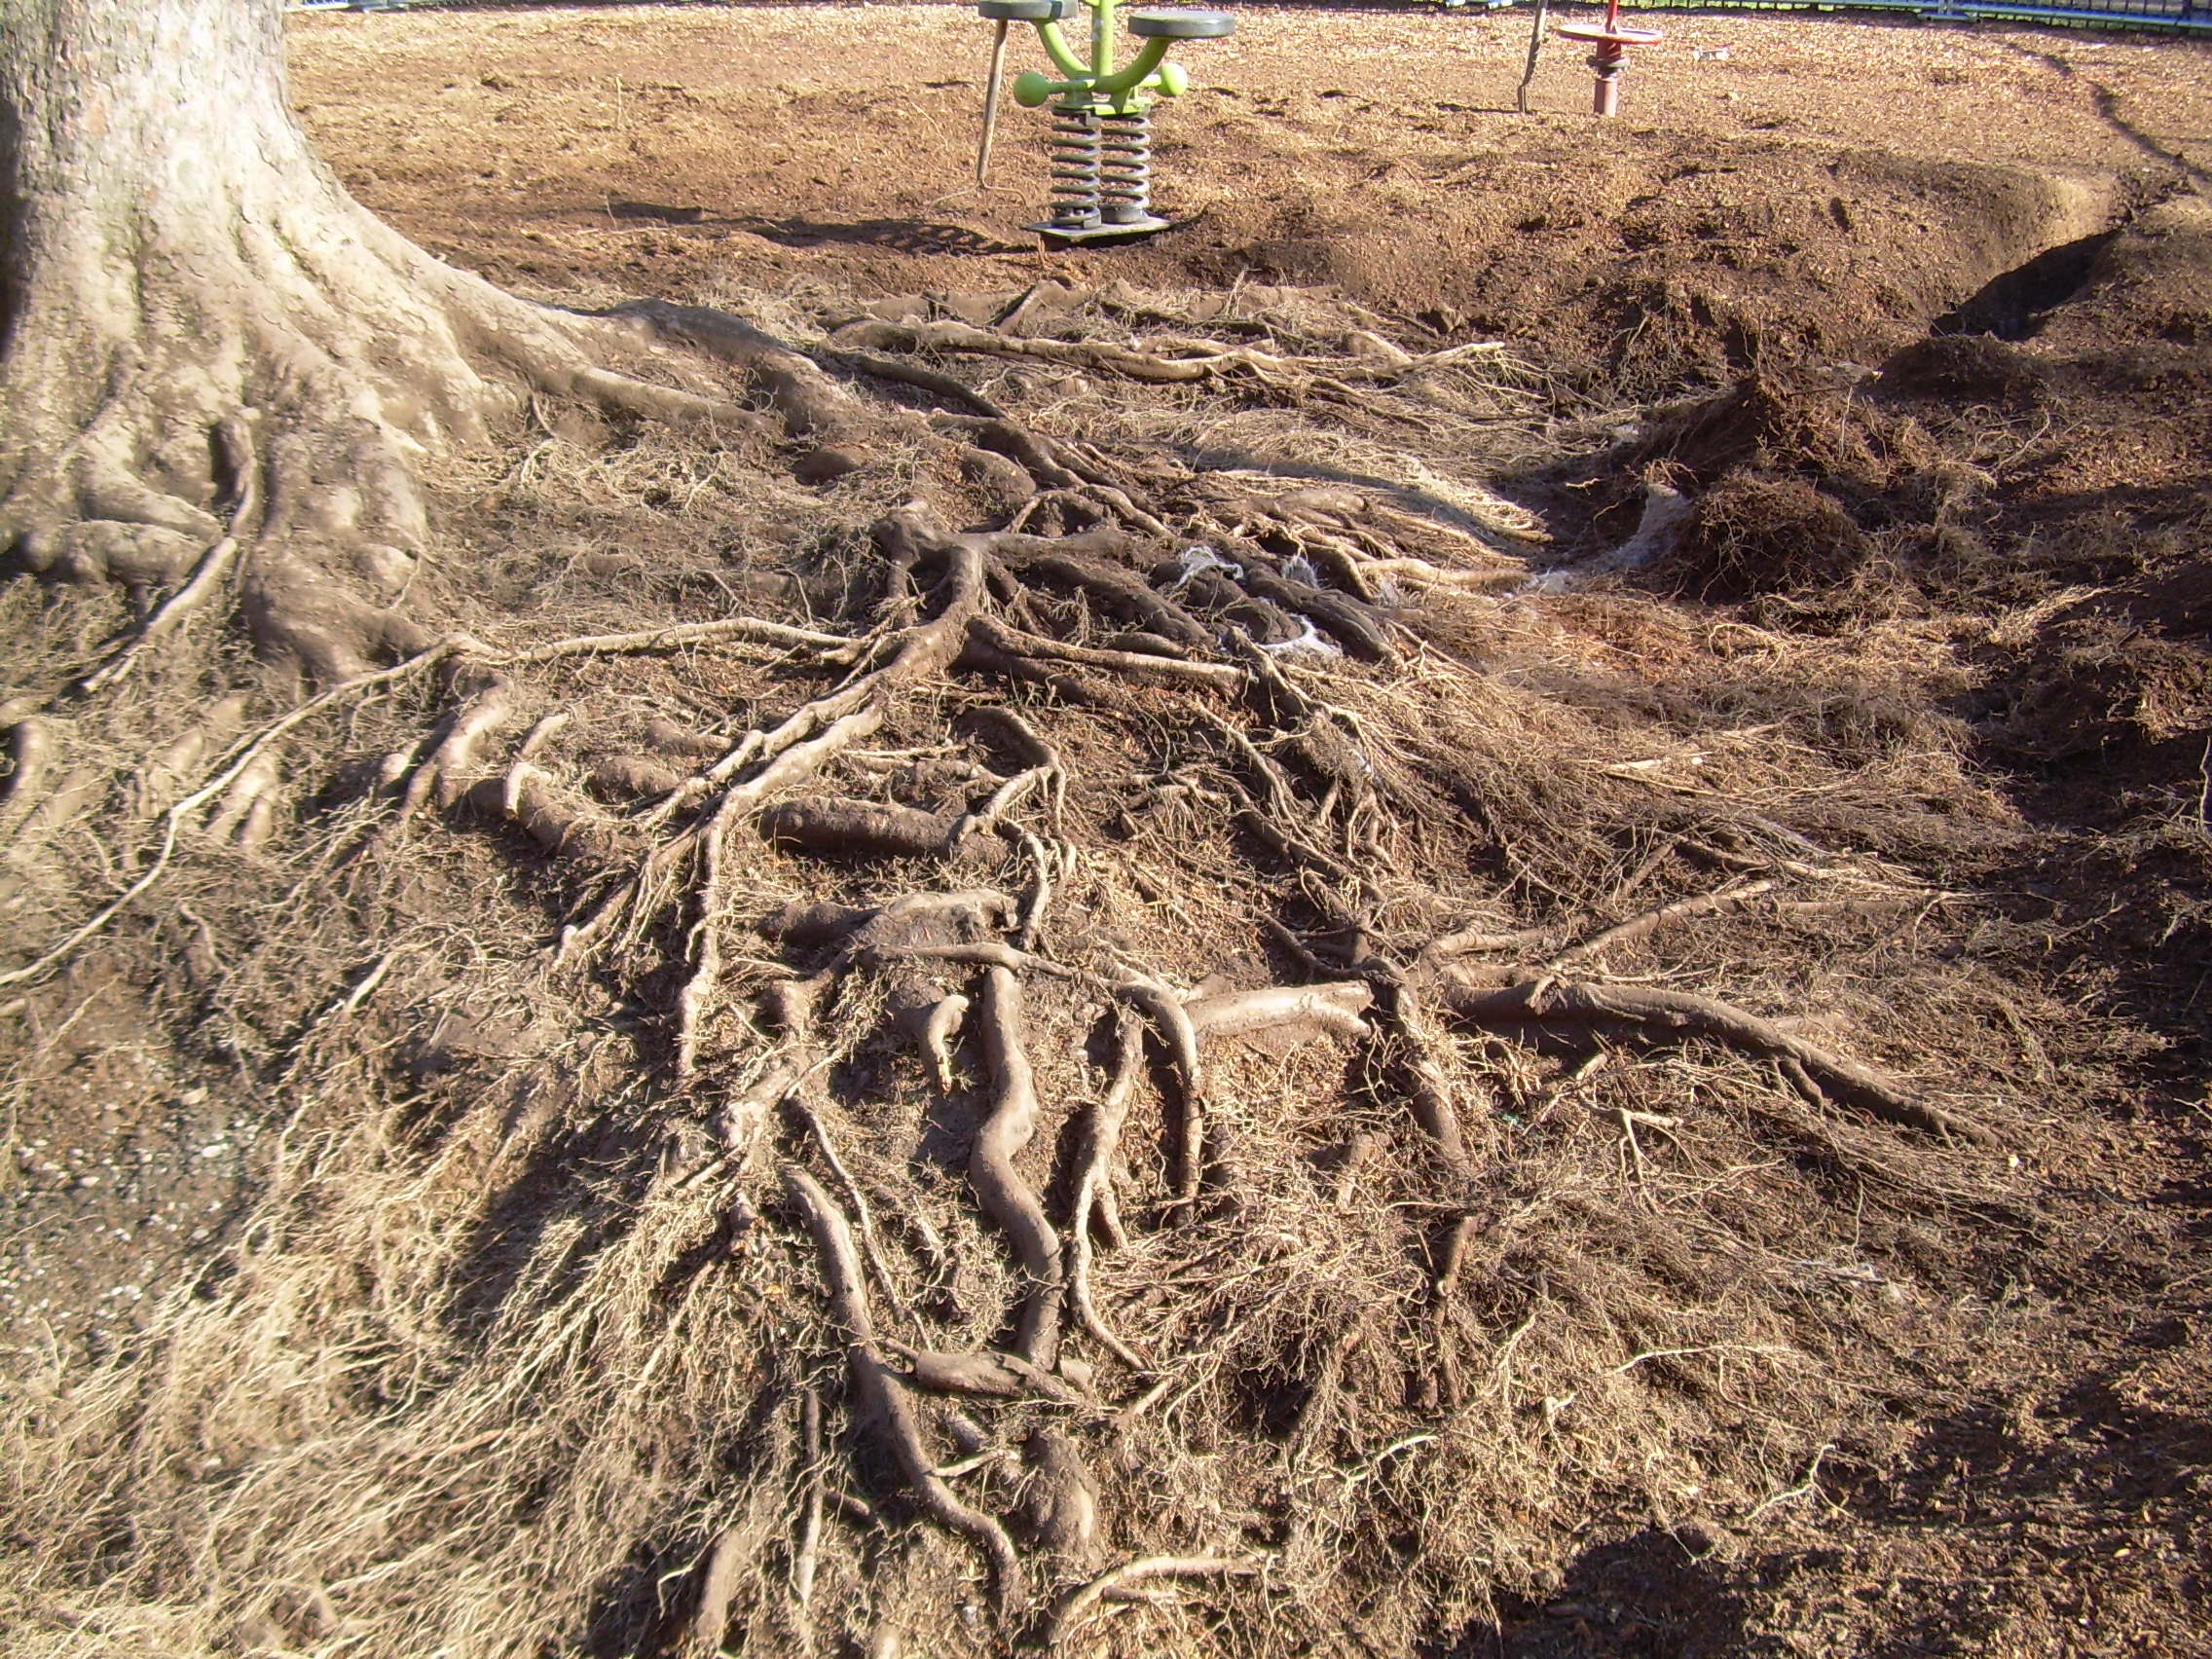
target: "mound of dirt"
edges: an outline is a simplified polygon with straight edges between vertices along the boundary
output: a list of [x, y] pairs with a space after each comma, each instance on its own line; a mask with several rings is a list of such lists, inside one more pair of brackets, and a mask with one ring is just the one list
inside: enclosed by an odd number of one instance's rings
[[1818, 593], [1852, 581], [1863, 570], [1872, 548], [1869, 539], [1836, 499], [1800, 478], [1770, 476], [1737, 468], [1700, 496], [1673, 546], [1649, 568], [1650, 576], [1671, 591], [1703, 601], [1736, 601], [1772, 591]]
[[2005, 403], [2032, 399], [2042, 383], [2043, 369], [2037, 357], [2008, 342], [1980, 334], [1936, 335], [1916, 341], [1891, 355], [1880, 367], [1881, 385], [1885, 394], [1902, 400], [1964, 401]]
[[[1041, 246], [1028, 230], [1046, 201], [1042, 117], [1008, 112], [990, 192], [970, 187], [983, 50], [978, 24], [955, 8], [875, 7], [862, 27], [813, 7], [537, 16], [449, 10], [394, 20], [302, 18], [295, 53], [308, 121], [363, 200], [452, 258], [531, 291], [794, 290], [978, 292], [1044, 279], [1223, 291], [1242, 283], [1329, 287], [1440, 342], [1503, 337], [1597, 400], [1640, 403], [1788, 362], [1879, 361], [2009, 274], [2108, 230], [2139, 176], [2164, 172], [2103, 118], [2085, 83], [2038, 60], [2033, 33], [1947, 34], [1789, 18], [1671, 18], [1670, 47], [1641, 62], [1631, 118], [1597, 128], [1582, 117], [1588, 79], [1574, 54], [1546, 54], [1531, 118], [1510, 112], [1527, 40], [1522, 17], [1247, 8], [1237, 34], [1192, 55], [1197, 90], [1158, 112], [1158, 196], [1177, 229], [1138, 243], [1073, 254]], [[2172, 129], [2203, 131], [2198, 88], [2176, 55], [2113, 53], [2096, 84], [2170, 113]], [[1725, 63], [1676, 50], [1684, 38], [1730, 45]], [[1971, 121], [1946, 91], [1971, 79], [1977, 92]]]

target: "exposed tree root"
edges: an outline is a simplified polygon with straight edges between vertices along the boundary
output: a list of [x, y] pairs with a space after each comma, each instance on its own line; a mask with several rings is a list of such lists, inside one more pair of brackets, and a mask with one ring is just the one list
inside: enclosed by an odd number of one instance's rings
[[[0, 986], [40, 979], [139, 902], [191, 839], [269, 846], [305, 767], [283, 744], [306, 720], [401, 685], [427, 702], [379, 710], [380, 780], [344, 804], [378, 877], [434, 857], [433, 818], [479, 818], [476, 865], [528, 838], [516, 884], [565, 917], [555, 978], [509, 973], [490, 999], [570, 1020], [566, 1048], [487, 1064], [449, 1086], [477, 1143], [531, 1161], [531, 1179], [409, 1267], [427, 1285], [465, 1248], [524, 1261], [510, 1297], [394, 1389], [461, 1401], [451, 1445], [537, 1434], [537, 1482], [471, 1492], [473, 1517], [552, 1504], [561, 1526], [651, 1471], [655, 1496], [603, 1523], [644, 1561], [640, 1538], [683, 1540], [678, 1573], [697, 1587], [673, 1631], [696, 1652], [897, 1641], [903, 1574], [942, 1587], [974, 1554], [990, 1572], [999, 1630], [1067, 1643], [1116, 1604], [1175, 1619], [1165, 1582], [1270, 1576], [1314, 1592], [1313, 1646], [1347, 1626], [1345, 1563], [1418, 1561], [1417, 1608], [1391, 1627], [1406, 1650], [1438, 1628], [1429, 1611], [1463, 1599], [1476, 1489], [1462, 1436], [1493, 1463], [1481, 1478], [1547, 1493], [1664, 1460], [1690, 1466], [1738, 1426], [1736, 1374], [1695, 1356], [1786, 1351], [1804, 1339], [1739, 1287], [1758, 1273], [1807, 1272], [1823, 1172], [1743, 1203], [1726, 1274], [1671, 1217], [1779, 1162], [1685, 1106], [1687, 1064], [1559, 1069], [1559, 1036], [1712, 1045], [1768, 1063], [1709, 1068], [1695, 1087], [1775, 1092], [1773, 1076], [1840, 1113], [1790, 1112], [1782, 1136], [1812, 1165], [1896, 1172], [1896, 1187], [1961, 1156], [1858, 1121], [1987, 1142], [1991, 1131], [1715, 995], [1604, 981], [1628, 946], [1689, 945], [1788, 904], [1887, 902], [1902, 885], [1758, 836], [1735, 886], [1680, 897], [1683, 872], [1651, 847], [1688, 845], [1741, 809], [1663, 829], [1621, 762], [1624, 715], [1528, 650], [1529, 608], [1489, 606], [1504, 570], [1474, 532], [1375, 490], [1261, 490], [1168, 459], [1144, 463], [1028, 427], [957, 380], [849, 350], [814, 359], [715, 312], [639, 307], [549, 326], [576, 344], [639, 338], [700, 352], [768, 410], [724, 430], [799, 450], [798, 474], [842, 479], [891, 443], [988, 485], [1002, 529], [957, 532], [919, 498], [885, 514], [867, 538], [823, 536], [838, 581], [862, 590], [830, 630], [740, 614], [516, 642], [453, 634], [235, 738], [144, 749], [132, 794], [162, 815], [117, 898]], [[971, 324], [847, 330], [839, 346], [975, 350], [1366, 408], [1366, 400], [1482, 354], [1269, 350], [1177, 337], [1113, 349], [974, 330]], [[377, 1148], [421, 1214], [448, 1189], [492, 1189], [457, 1135], [394, 1128]], [[75, 762], [43, 701], [14, 712], [6, 825], [26, 820]], [[169, 629], [234, 579], [265, 595], [276, 568], [247, 539], [220, 559], [197, 518]], [[294, 608], [289, 649], [325, 670], [390, 646], [336, 613], [309, 649]], [[1629, 1456], [1595, 1431], [1562, 1450], [1599, 1399], [1630, 1400], [1660, 1449]], [[186, 530], [105, 549], [108, 571], [179, 577]], [[896, 380], [949, 409], [886, 412], [824, 365]], [[532, 1090], [560, 1097], [565, 1137], [532, 1146]], [[291, 1226], [348, 1193], [296, 1175]], [[408, 1496], [459, 1480], [455, 1460], [410, 1465]], [[271, 521], [298, 523], [300, 478], [269, 488]], [[1784, 899], [1784, 881], [1846, 882], [1844, 901]], [[518, 1420], [517, 1394], [542, 1384], [558, 1420]], [[267, 1263], [210, 1293], [246, 1307]], [[642, 1428], [610, 1426], [675, 1396], [684, 1410]], [[380, 1542], [354, 1548], [354, 1582], [385, 1570]], [[1678, 971], [1724, 979], [1736, 959], [1690, 956]], [[579, 379], [570, 389], [619, 403], [634, 388]]]
[[0, 988], [39, 979], [68, 959], [78, 947], [162, 879], [174, 854], [178, 835], [188, 819], [264, 762], [268, 750], [284, 735], [335, 704], [423, 673], [457, 652], [465, 642], [457, 640], [439, 643], [394, 666], [345, 682], [310, 698], [228, 751], [208, 780], [173, 804], [163, 817], [160, 842], [148, 866], [122, 892], [55, 944], [28, 964], [0, 974]]
[[689, 1626], [689, 1643], [694, 1652], [711, 1655], [719, 1654], [728, 1626], [729, 1607], [749, 1565], [746, 1559], [747, 1538], [738, 1529], [730, 1528], [719, 1532], [709, 1550]]
[[468, 787], [464, 774], [471, 770], [477, 746], [483, 739], [517, 718], [510, 682], [498, 678], [454, 713], [430, 754], [409, 773], [392, 822], [399, 827], [426, 802], [434, 799], [439, 806], [451, 806]]
[[804, 1170], [786, 1166], [784, 1186], [815, 1239], [831, 1314], [846, 1344], [847, 1376], [860, 1420], [871, 1423], [920, 1504], [935, 1520], [971, 1540], [987, 1561], [1001, 1616], [1010, 1616], [1024, 1600], [1024, 1574], [1011, 1539], [998, 1522], [963, 1503], [938, 1474], [922, 1441], [920, 1425], [903, 1384], [879, 1354], [849, 1228], [833, 1201]]
[[1660, 907], [1595, 934], [1565, 950], [1550, 965], [1556, 968], [1593, 961], [1608, 949], [1643, 939], [1665, 926], [1704, 916], [1740, 909], [1773, 890], [1774, 882], [1758, 880], [1728, 891], [1699, 896]]
[[1023, 1443], [1022, 1459], [1028, 1470], [1027, 1530], [1038, 1545], [1064, 1567], [1086, 1571], [1092, 1564], [1101, 1544], [1100, 1487], [1070, 1437], [1042, 1427], [1032, 1432]]
[[1266, 990], [1226, 994], [1187, 1003], [1186, 1014], [1198, 1039], [1232, 1036], [1285, 1027], [1301, 1027], [1356, 1039], [1369, 1036], [1370, 1026], [1359, 1016], [1374, 999], [1367, 984], [1354, 982], [1325, 985], [1272, 987]]
[[1109, 1086], [1086, 1125], [1069, 1221], [1068, 1306], [1082, 1329], [1134, 1372], [1148, 1369], [1145, 1359], [1109, 1330], [1097, 1309], [1090, 1283], [1093, 1221], [1124, 1245], [1114, 1197], [1114, 1164], [1142, 1061], [1142, 1027], [1134, 1017], [1124, 1012], [1116, 1023], [1117, 1053]]
[[1258, 1558], [1177, 1557], [1148, 1557], [1123, 1564], [1071, 1593], [1056, 1605], [1043, 1639], [1048, 1649], [1063, 1642], [1099, 1604], [1143, 1581], [1154, 1578], [1196, 1578], [1255, 1574], [1264, 1568]]
[[227, 532], [206, 550], [181, 585], [157, 606], [107, 662], [79, 681], [73, 689], [80, 696], [93, 696], [122, 680], [145, 652], [158, 645], [204, 604], [231, 573], [241, 547], [240, 537], [261, 505], [261, 489], [247, 422], [235, 415], [218, 423], [217, 437], [224, 450], [224, 465], [239, 482], [239, 497]]
[[986, 971], [980, 1023], [984, 1051], [995, 1080], [994, 1108], [977, 1132], [969, 1175], [982, 1209], [1013, 1240], [1016, 1263], [1028, 1281], [1017, 1324], [1015, 1350], [1044, 1372], [1056, 1364], [1063, 1290], [1060, 1243], [1014, 1161], [1037, 1131], [1039, 1109], [1032, 1070], [1025, 1051], [1019, 981], [1010, 970], [996, 967]]
[[1169, 338], [1136, 349], [1096, 342], [1015, 336], [953, 321], [913, 324], [868, 321], [847, 324], [832, 339], [841, 348], [886, 351], [942, 350], [1022, 357], [1108, 372], [1154, 384], [1187, 384], [1232, 376], [1248, 376], [1256, 382], [1356, 401], [1347, 382], [1391, 383], [1419, 373], [1503, 351], [1501, 344], [1479, 343], [1417, 356], [1400, 351], [1382, 355], [1298, 358], [1208, 341]]
[[1473, 1023], [1509, 1028], [1559, 1024], [1610, 1026], [1664, 1041], [1696, 1035], [1783, 1062], [1786, 1074], [1816, 1102], [1843, 1103], [1900, 1125], [1990, 1144], [1994, 1136], [1982, 1126], [1909, 1096], [1889, 1078], [1860, 1063], [1832, 1054], [1765, 1020], [1712, 997], [1640, 986], [1592, 984], [1542, 977], [1494, 986], [1446, 980], [1442, 993], [1453, 1014]]
[[7, 778], [5, 797], [0, 797], [0, 812], [10, 818], [32, 807], [42, 797], [51, 763], [53, 746], [47, 722], [34, 714], [20, 714], [9, 729], [10, 771]]
[[1084, 1398], [1077, 1388], [1018, 1353], [996, 1350], [957, 1352], [922, 1349], [891, 1344], [906, 1362], [907, 1374], [916, 1386], [935, 1392], [1011, 1399], [1039, 1399], [1069, 1405]]

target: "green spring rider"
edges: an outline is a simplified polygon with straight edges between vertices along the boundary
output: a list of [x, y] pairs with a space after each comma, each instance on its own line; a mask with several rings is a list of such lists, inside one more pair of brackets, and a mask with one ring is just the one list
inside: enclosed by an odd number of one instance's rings
[[[1032, 23], [1061, 79], [1031, 70], [1014, 78], [1014, 101], [1031, 109], [1052, 100], [1051, 218], [1030, 228], [1059, 241], [1078, 242], [1149, 234], [1169, 225], [1151, 212], [1151, 104], [1156, 96], [1177, 96], [1189, 88], [1188, 73], [1165, 58], [1174, 42], [1231, 35], [1235, 21], [1224, 12], [1190, 9], [1147, 9], [1128, 14], [1129, 32], [1144, 43], [1125, 69], [1115, 66], [1116, 0], [980, 0], [977, 11], [997, 24], [977, 172], [978, 185], [985, 176], [992, 144], [1008, 29], [1013, 20]], [[1089, 63], [1080, 60], [1060, 28], [1060, 21], [1086, 6], [1090, 14]]]

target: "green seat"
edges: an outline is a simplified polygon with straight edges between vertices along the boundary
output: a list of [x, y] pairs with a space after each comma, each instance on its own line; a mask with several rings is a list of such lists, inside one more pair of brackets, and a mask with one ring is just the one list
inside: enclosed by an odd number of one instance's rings
[[977, 9], [981, 18], [997, 20], [1017, 20], [1035, 22], [1057, 20], [1064, 17], [1070, 9], [1073, 0], [979, 0]]
[[1130, 33], [1140, 37], [1183, 40], [1226, 37], [1235, 31], [1235, 20], [1229, 14], [1218, 11], [1175, 8], [1139, 11], [1127, 15]]

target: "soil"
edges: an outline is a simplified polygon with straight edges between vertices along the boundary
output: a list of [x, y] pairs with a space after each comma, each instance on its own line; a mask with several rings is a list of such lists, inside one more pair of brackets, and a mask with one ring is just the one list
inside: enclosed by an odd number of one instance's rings
[[[2212, 42], [1793, 16], [1668, 15], [1628, 76], [1623, 120], [1593, 124], [1575, 55], [1548, 51], [1526, 118], [1511, 113], [1526, 16], [1242, 8], [1237, 36], [1184, 52], [1197, 89], [1160, 112], [1158, 203], [1179, 225], [1139, 244], [1073, 253], [1040, 245], [1042, 118], [1008, 106], [989, 196], [968, 186], [986, 28], [961, 8], [808, 6], [302, 15], [292, 20], [296, 99], [321, 151], [366, 205], [431, 249], [534, 298], [597, 306], [642, 295], [837, 316], [994, 315], [1041, 283], [1179, 296], [1198, 311], [1241, 289], [1327, 289], [1420, 347], [1505, 338], [1536, 367], [1556, 422], [1586, 436], [1571, 463], [1545, 457], [1496, 482], [1548, 526], [1562, 570], [1625, 541], [1656, 484], [1695, 503], [1673, 554], [1617, 580], [1679, 607], [1665, 626], [1595, 589], [1561, 612], [1615, 646], [1613, 674], [1656, 723], [1688, 705], [1733, 619], [1822, 640], [1922, 617], [1973, 670], [1945, 683], [1788, 687], [1821, 743], [1911, 749], [1931, 729], [1958, 730], [1994, 807], [1946, 798], [1867, 806], [1861, 843], [1990, 899], [1987, 948], [2030, 963], [2049, 1001], [2016, 1027], [2009, 1073], [2066, 1099], [2067, 1130], [2025, 1154], [2035, 1203], [1989, 1205], [1985, 1234], [1928, 1242], [1916, 1313], [1861, 1372], [1848, 1424], [1734, 1526], [1666, 1525], [1627, 1500], [1569, 1520], [1555, 1558], [1477, 1620], [1428, 1635], [1423, 1659], [2211, 1653], [2212, 1067], [2203, 963], [2212, 959]], [[130, 1337], [140, 1301], [203, 1270], [290, 1120], [232, 1079], [304, 1045], [330, 1010], [299, 986], [209, 1001], [208, 931], [184, 906], [154, 934], [183, 966], [170, 977], [79, 972], [61, 995], [18, 1001], [0, 1311], [18, 1343], [107, 1350]], [[453, 522], [519, 604], [562, 593], [579, 549], [535, 541], [570, 528], [457, 488]], [[532, 1059], [527, 1019], [468, 1017], [430, 1033], [377, 1032], [429, 1074]], [[416, 903], [461, 903], [502, 864], [427, 874]], [[192, 1058], [161, 1033], [189, 1008], [213, 1030]]]
[[1639, 55], [1626, 79], [1626, 116], [1603, 128], [1583, 117], [1589, 77], [1571, 51], [1544, 55], [1526, 119], [1511, 113], [1528, 26], [1522, 15], [1244, 8], [1236, 36], [1185, 51], [1197, 90], [1157, 114], [1157, 200], [1178, 229], [1134, 246], [1078, 254], [1045, 251], [1023, 225], [1044, 216], [1044, 115], [1006, 106], [988, 198], [971, 187], [988, 27], [960, 8], [874, 6], [444, 12], [298, 19], [296, 93], [317, 141], [360, 199], [446, 256], [545, 296], [826, 287], [862, 296], [1014, 288], [1044, 277], [1168, 288], [1319, 282], [1455, 338], [1505, 334], [1539, 343], [1565, 364], [1601, 366], [1614, 390], [1647, 396], [1772, 355], [1876, 361], [2006, 274], [2108, 228], [2129, 200], [2212, 166], [2212, 97], [2205, 43], [1794, 17], [1667, 15], [1665, 44]]

